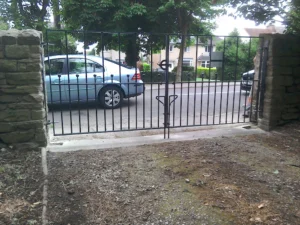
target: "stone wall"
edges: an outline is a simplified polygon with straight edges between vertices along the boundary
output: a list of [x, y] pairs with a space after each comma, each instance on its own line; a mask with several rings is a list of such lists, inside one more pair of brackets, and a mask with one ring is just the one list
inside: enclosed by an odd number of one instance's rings
[[43, 67], [41, 41], [42, 37], [41, 33], [33, 30], [25, 30], [21, 31], [15, 30], [0, 31], [0, 145], [6, 144], [14, 147], [33, 148], [42, 147], [47, 145], [46, 113], [46, 109], [44, 101], [42, 74]]
[[[276, 34], [265, 34], [260, 36], [264, 38], [264, 42], [268, 41], [268, 53], [267, 68], [265, 76], [265, 87], [263, 108], [263, 112], [260, 118], [258, 118], [258, 126], [265, 130], [270, 130], [277, 126], [296, 120], [300, 120], [300, 37], [288, 35]], [[256, 74], [258, 74], [258, 66], [256, 66]], [[259, 60], [260, 55], [257, 55], [257, 60]], [[259, 66], [259, 63], [255, 64]]]

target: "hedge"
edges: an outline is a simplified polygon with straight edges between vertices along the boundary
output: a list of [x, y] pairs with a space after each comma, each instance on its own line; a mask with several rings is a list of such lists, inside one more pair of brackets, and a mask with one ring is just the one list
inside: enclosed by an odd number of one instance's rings
[[[211, 69], [204, 67], [197, 67], [197, 76], [198, 78], [202, 78], [203, 75], [203, 78], [210, 79], [214, 79], [216, 78], [217, 70], [216, 68], [209, 68]], [[218, 75], [217, 78], [219, 77]]]
[[[185, 72], [194, 72], [195, 71], [194, 67], [190, 66], [182, 66], [182, 71]], [[177, 66], [175, 66], [172, 71], [173, 72], [177, 72]]]
[[[148, 82], [164, 82], [165, 80], [165, 76], [164, 72], [141, 72], [142, 80], [147, 83]], [[195, 81], [195, 73], [191, 72], [182, 72], [182, 81]], [[176, 73], [172, 72], [169, 72], [169, 82], [174, 82], [176, 79]]]
[[151, 70], [150, 64], [146, 63], [143, 63], [143, 71], [146, 72], [150, 72]]

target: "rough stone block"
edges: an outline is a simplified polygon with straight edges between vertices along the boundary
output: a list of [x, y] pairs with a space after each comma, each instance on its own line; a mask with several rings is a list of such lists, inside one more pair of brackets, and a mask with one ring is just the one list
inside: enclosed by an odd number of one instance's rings
[[31, 56], [31, 59], [41, 59], [41, 54], [31, 54], [30, 58]]
[[272, 60], [272, 64], [277, 66], [288, 67], [294, 67], [299, 66], [299, 57], [274, 57], [270, 60]]
[[7, 32], [2, 31], [0, 35], [1, 37], [2, 35], [2, 44], [5, 45], [13, 45], [17, 43], [17, 34], [16, 30], [11, 30], [9, 31], [5, 31]]
[[13, 59], [20, 59], [29, 58], [30, 54], [30, 51], [29, 46], [10, 45], [9, 45], [5, 47], [5, 54], [6, 58]]
[[[0, 86], [6, 85], [7, 84], [5, 79], [0, 79]], [[0, 90], [1, 90], [1, 89], [0, 88]]]
[[45, 110], [36, 110], [38, 111], [33, 110], [32, 112], [31, 110], [31, 119], [34, 120], [41, 120], [45, 118], [46, 116]]
[[[300, 66], [296, 66], [298, 67], [293, 68], [293, 74], [298, 77], [300, 77]], [[299, 54], [299, 58], [300, 60], [300, 56]]]
[[274, 77], [284, 75], [293, 75], [293, 68], [291, 67], [283, 67], [276, 65], [272, 63], [269, 63], [269, 65], [267, 71], [267, 76], [271, 76]]
[[13, 60], [1, 60], [0, 67], [0, 71], [3, 72], [13, 72], [17, 71], [17, 61]]
[[288, 104], [295, 104], [300, 103], [300, 93], [293, 93], [289, 94], [286, 94], [285, 97], [285, 103]]
[[282, 81], [282, 85], [287, 86], [292, 86], [294, 84], [294, 80], [293, 76], [283, 76]]
[[4, 86], [0, 89], [0, 93], [7, 94], [7, 95], [12, 94], [12, 95], [17, 94], [36, 94], [42, 92], [42, 85], [38, 86], [34, 86], [33, 85], [29, 86]]
[[[275, 56], [285, 56], [298, 55], [300, 51], [299, 45], [300, 39], [298, 38], [285, 35], [286, 36], [278, 37], [273, 37], [272, 46], [272, 55]], [[279, 46], [281, 47], [278, 47]]]
[[298, 114], [300, 113], [285, 113], [287, 114], [283, 114], [282, 117], [283, 120], [293, 120], [298, 119], [300, 115]]
[[[27, 109], [36, 110], [44, 108], [43, 106], [43, 102], [37, 103], [39, 102], [31, 103], [24, 103], [23, 101], [18, 103], [13, 103], [6, 105], [5, 104], [5, 108], [14, 109], [14, 110], [19, 109], [17, 110], [22, 109]], [[0, 104], [0, 108], [1, 110], [1, 106]]]
[[37, 143], [33, 142], [27, 142], [23, 143], [14, 143], [10, 145], [13, 146], [14, 149], [21, 149], [23, 151], [40, 151], [40, 147], [47, 147], [45, 146], [41, 146]]
[[41, 84], [42, 82], [42, 76], [40, 72], [28, 72], [24, 73], [6, 73], [6, 79], [8, 84], [13, 85], [26, 85]]
[[7, 122], [14, 122], [29, 121], [31, 118], [31, 114], [29, 110], [8, 110], [0, 112], [0, 121]]
[[22, 130], [39, 129], [43, 129], [44, 125], [43, 121], [41, 120], [37, 121], [29, 121], [14, 123], [12, 123], [12, 126], [13, 130]]
[[34, 54], [41, 54], [42, 52], [42, 48], [38, 45], [34, 45], [30, 46], [30, 52]]
[[21, 45], [40, 45], [41, 43], [41, 33], [35, 30], [22, 30], [18, 35], [18, 44]]
[[0, 95], [0, 102], [1, 104], [6, 103], [17, 103], [21, 101], [23, 97], [24, 96], [18, 95]]
[[20, 72], [27, 72], [27, 63], [25, 63], [17, 62], [17, 71]]
[[31, 63], [27, 64], [27, 71], [36, 72], [40, 71], [44, 68], [43, 67], [41, 63]]
[[43, 93], [39, 93], [37, 94], [33, 94], [27, 95], [23, 97], [24, 102], [31, 103], [35, 102], [38, 103], [42, 103], [44, 100], [44, 95]]
[[0, 122], [0, 133], [5, 133], [12, 132], [13, 131], [13, 127], [11, 123], [4, 123]]
[[297, 113], [297, 111], [300, 115], [300, 109], [299, 111], [298, 107], [294, 107], [292, 108], [288, 108], [287, 111], [289, 113]]
[[34, 130], [27, 130], [29, 131], [20, 132], [16, 132], [6, 133], [0, 134], [0, 138], [4, 143], [8, 144], [17, 143], [28, 142], [34, 139], [35, 134]]
[[36, 130], [35, 138], [36, 142], [37, 142], [41, 145], [39, 146], [45, 146], [43, 147], [47, 146], [48, 141], [48, 137], [46, 132], [45, 131], [46, 128], [42, 129], [40, 129]]
[[295, 85], [287, 87], [286, 88], [287, 93], [292, 93], [297, 92], [297, 86]]

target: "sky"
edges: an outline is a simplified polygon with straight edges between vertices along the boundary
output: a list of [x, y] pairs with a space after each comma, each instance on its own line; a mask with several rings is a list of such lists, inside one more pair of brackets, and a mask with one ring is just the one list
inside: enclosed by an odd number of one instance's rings
[[235, 29], [233, 28], [237, 28], [241, 36], [247, 35], [246, 34], [244, 28], [264, 28], [267, 26], [265, 25], [260, 25], [256, 26], [254, 21], [246, 20], [243, 18], [237, 18], [235, 19], [232, 17], [224, 15], [219, 17], [215, 20], [218, 27], [213, 33], [214, 35], [221, 36], [225, 36], [227, 35]]

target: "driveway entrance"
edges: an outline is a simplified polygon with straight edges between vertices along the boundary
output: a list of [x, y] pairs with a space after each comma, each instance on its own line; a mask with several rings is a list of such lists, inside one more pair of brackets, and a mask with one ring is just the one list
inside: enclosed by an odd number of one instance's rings
[[[183, 50], [182, 67], [182, 73], [177, 72], [181, 36], [169, 34], [121, 33], [106, 33], [63, 31], [54, 31], [48, 30], [46, 36], [45, 59], [46, 73], [45, 78], [49, 107], [48, 120], [54, 135], [64, 135], [127, 131], [157, 129], [164, 129], [164, 138], [170, 137], [170, 128], [242, 123], [254, 121], [257, 116], [251, 114], [252, 100], [257, 94], [241, 89], [241, 74], [253, 69], [253, 59], [259, 44], [259, 37], [222, 37], [195, 35], [188, 35], [189, 42]], [[89, 35], [96, 35], [100, 38], [95, 51], [90, 51], [86, 49], [79, 55], [74, 55], [67, 41], [70, 34], [87, 45]], [[129, 39], [131, 41], [133, 56], [142, 60], [130, 67], [123, 58]], [[65, 41], [60, 47], [61, 54], [57, 54], [57, 46], [53, 47], [52, 38], [56, 35], [60, 35]], [[253, 82], [260, 82], [261, 74], [259, 74], [259, 81], [247, 80], [247, 85], [252, 86]], [[73, 63], [77, 57], [77, 64]], [[92, 52], [95, 56], [91, 56]]]

